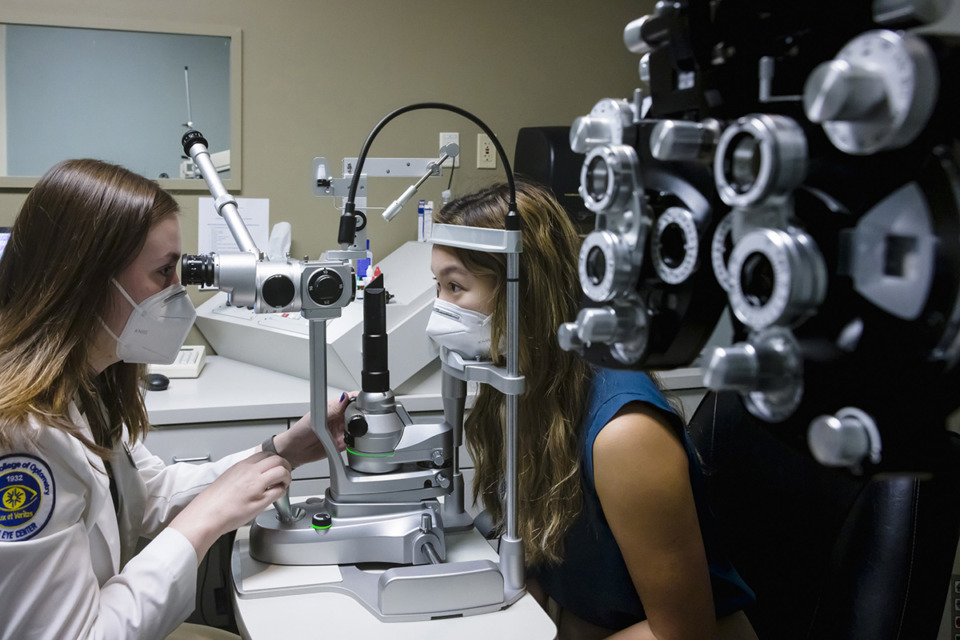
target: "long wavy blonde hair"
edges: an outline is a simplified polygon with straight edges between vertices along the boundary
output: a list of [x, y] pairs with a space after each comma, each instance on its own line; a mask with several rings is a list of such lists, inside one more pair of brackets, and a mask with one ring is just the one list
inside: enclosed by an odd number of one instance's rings
[[[578, 355], [561, 350], [556, 336], [559, 325], [575, 318], [580, 292], [577, 264], [580, 240], [568, 216], [550, 192], [529, 182], [516, 182], [517, 211], [522, 221], [522, 251], [520, 261], [519, 365], [526, 387], [519, 399], [518, 440], [518, 533], [523, 540], [527, 564], [559, 563], [563, 556], [565, 534], [583, 506], [580, 472], [580, 427], [591, 384], [591, 367]], [[473, 496], [481, 499], [501, 532], [505, 523], [501, 495], [504, 479], [505, 437], [505, 406], [503, 394], [483, 384], [465, 424], [465, 438], [476, 468]], [[450, 202], [434, 216], [437, 223], [502, 229], [510, 196], [507, 184], [498, 184]], [[495, 309], [491, 325], [494, 363], [502, 365], [506, 355], [497, 349], [506, 328], [506, 260], [504, 255], [457, 249], [453, 250], [466, 268], [479, 277], [492, 276], [495, 282]]]
[[[67, 160], [56, 165], [42, 177], [28, 195], [12, 228], [11, 238], [0, 260], [0, 446], [7, 448], [33, 438], [25, 427], [30, 416], [47, 426], [72, 434], [101, 457], [108, 457], [126, 425], [132, 438], [143, 436], [149, 425], [141, 393], [142, 365], [116, 362], [97, 375], [90, 366], [90, 351], [113, 297], [110, 282], [139, 255], [151, 228], [162, 219], [179, 214], [175, 200], [153, 182], [124, 168], [94, 160]], [[69, 405], [76, 400], [92, 426], [94, 442], [83, 436], [69, 416]]]

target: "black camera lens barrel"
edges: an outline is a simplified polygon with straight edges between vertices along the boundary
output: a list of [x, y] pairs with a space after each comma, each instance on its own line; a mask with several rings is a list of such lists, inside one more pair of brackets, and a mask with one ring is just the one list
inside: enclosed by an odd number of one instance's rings
[[204, 255], [183, 255], [181, 261], [181, 283], [186, 285], [215, 286], [216, 278], [216, 259], [215, 254], [206, 254]]
[[198, 143], [202, 144], [205, 147], [204, 152], [209, 145], [207, 141], [199, 131], [191, 130], [182, 135], [181, 144], [185, 154], [189, 156], [191, 148]]

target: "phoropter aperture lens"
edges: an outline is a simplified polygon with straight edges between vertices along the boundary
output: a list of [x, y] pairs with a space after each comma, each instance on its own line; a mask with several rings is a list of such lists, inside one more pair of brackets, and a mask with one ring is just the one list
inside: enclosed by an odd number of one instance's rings
[[768, 257], [762, 253], [758, 252], [750, 255], [744, 260], [742, 271], [740, 275], [741, 285], [745, 300], [754, 307], [764, 307], [773, 295], [775, 284], [774, 268]]
[[587, 173], [588, 182], [585, 186], [590, 196], [597, 200], [602, 199], [609, 186], [609, 170], [606, 162], [602, 157], [598, 156], [591, 160]]
[[660, 254], [663, 261], [667, 266], [674, 269], [681, 265], [686, 255], [686, 247], [687, 241], [686, 236], [682, 228], [676, 224], [668, 224], [659, 235], [660, 247]]
[[604, 280], [606, 273], [606, 257], [603, 251], [600, 247], [592, 247], [587, 254], [586, 267], [586, 273], [593, 285], [598, 285]]
[[727, 175], [729, 184], [735, 188], [739, 193], [744, 193], [750, 190], [756, 182], [760, 171], [761, 152], [757, 139], [747, 134], [741, 134], [735, 138], [730, 146], [731, 152], [727, 159]]

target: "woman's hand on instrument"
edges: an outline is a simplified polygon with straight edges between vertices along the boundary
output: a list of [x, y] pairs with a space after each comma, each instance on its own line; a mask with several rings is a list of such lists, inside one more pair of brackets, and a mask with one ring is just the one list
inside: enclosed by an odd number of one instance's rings
[[269, 453], [257, 452], [249, 457], [233, 465], [202, 491], [175, 517], [169, 526], [179, 531], [192, 543], [200, 559], [220, 536], [248, 523], [271, 504], [283, 496], [291, 481], [291, 467], [289, 462], [282, 457]]
[[[274, 444], [278, 453], [289, 461], [294, 468], [306, 463], [325, 458], [327, 454], [313, 429], [309, 413], [294, 424], [290, 429], [274, 436]], [[342, 394], [339, 399], [328, 402], [327, 407], [327, 428], [339, 453], [345, 450], [345, 410], [351, 400], [357, 396], [357, 391]]]

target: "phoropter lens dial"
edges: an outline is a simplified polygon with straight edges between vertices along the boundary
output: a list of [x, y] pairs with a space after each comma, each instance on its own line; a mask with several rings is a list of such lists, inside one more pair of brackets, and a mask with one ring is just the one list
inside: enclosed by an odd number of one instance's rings
[[598, 213], [618, 211], [628, 206], [638, 183], [638, 162], [636, 150], [631, 147], [622, 145], [596, 147], [588, 153], [581, 168], [581, 182], [579, 192], [587, 208]]
[[732, 310], [739, 320], [753, 329], [762, 329], [773, 325], [794, 326], [815, 311], [826, 295], [827, 273], [824, 260], [812, 237], [797, 229], [784, 230], [761, 228], [747, 234], [737, 242], [729, 259], [729, 297]]
[[731, 207], [748, 208], [785, 199], [802, 182], [806, 174], [807, 149], [806, 138], [800, 126], [792, 119], [784, 116], [764, 114], [757, 114], [741, 118], [721, 134], [714, 159], [714, 178], [720, 198]]
[[626, 293], [633, 288], [639, 271], [634, 254], [629, 248], [625, 247], [620, 237], [609, 231], [594, 231], [584, 241], [581, 247], [579, 262], [579, 275], [582, 289], [589, 298], [598, 302], [610, 301], [618, 295]]
[[696, 268], [699, 251], [699, 237], [697, 227], [691, 212], [681, 207], [670, 207], [658, 217], [651, 245], [653, 262], [657, 273], [663, 281], [669, 284], [679, 284], [687, 280]]

